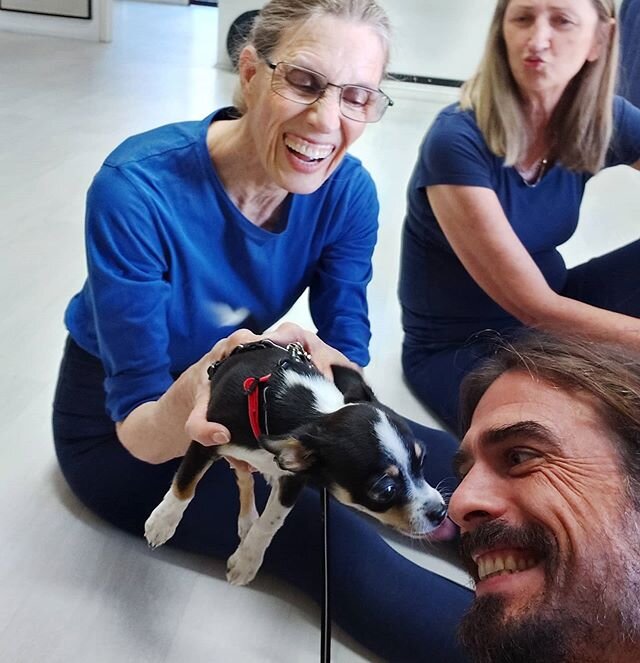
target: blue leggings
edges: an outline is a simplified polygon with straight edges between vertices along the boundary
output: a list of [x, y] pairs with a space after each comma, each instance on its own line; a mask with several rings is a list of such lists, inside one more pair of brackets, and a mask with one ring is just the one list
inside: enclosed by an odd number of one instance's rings
[[[455, 641], [456, 625], [472, 599], [472, 593], [453, 582], [421, 568], [394, 551], [364, 518], [333, 500], [331, 507], [330, 531], [332, 584], [332, 617], [342, 629], [373, 652], [388, 661], [452, 663], [466, 660]], [[154, 466], [137, 460], [126, 451], [116, 437], [113, 423], [105, 413], [103, 384], [104, 374], [100, 361], [77, 346], [70, 338], [64, 352], [54, 403], [53, 424], [55, 444], [60, 467], [72, 490], [92, 511], [110, 523], [142, 539], [145, 520], [166, 493], [177, 467], [178, 460]], [[225, 560], [237, 547], [238, 496], [233, 475], [226, 463], [216, 463], [199, 483], [196, 495], [169, 544], [177, 548]], [[321, 558], [322, 550], [318, 493], [306, 488], [267, 552], [262, 570], [277, 575], [319, 603], [322, 595]], [[450, 490], [455, 486], [449, 462], [458, 443], [451, 435], [411, 424], [416, 434], [427, 442], [429, 450], [425, 477], [433, 486], [444, 480]], [[268, 490], [261, 478], [256, 478], [256, 498], [259, 510], [264, 505]]]
[[[458, 431], [458, 409], [460, 385], [465, 375], [475, 366], [492, 352], [495, 346], [495, 334], [477, 333], [491, 325], [479, 322], [474, 329], [469, 329], [469, 340], [464, 344], [456, 344], [436, 351], [404, 344], [402, 358], [403, 368], [408, 385], [419, 400], [451, 430]], [[567, 279], [562, 295], [604, 309], [640, 318], [640, 239], [627, 245], [568, 270]], [[494, 328], [504, 337], [513, 339], [524, 327], [511, 318], [503, 327]]]

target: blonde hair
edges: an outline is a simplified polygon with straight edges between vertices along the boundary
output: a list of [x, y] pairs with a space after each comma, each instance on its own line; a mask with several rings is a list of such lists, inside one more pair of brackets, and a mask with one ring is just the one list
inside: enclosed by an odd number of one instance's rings
[[[391, 31], [390, 23], [386, 13], [375, 0], [269, 0], [256, 17], [246, 42], [239, 45], [239, 50], [248, 45], [253, 46], [260, 57], [268, 59], [281, 41], [285, 32], [295, 25], [323, 16], [333, 16], [367, 25], [377, 32], [385, 50], [384, 74], [388, 65]], [[246, 111], [246, 105], [239, 85], [234, 94], [234, 105], [241, 115]]]
[[[594, 62], [587, 61], [570, 82], [553, 113], [547, 128], [548, 158], [558, 161], [565, 167], [574, 171], [595, 173], [603, 167], [613, 131], [612, 105], [617, 73], [618, 41], [614, 0], [591, 0], [598, 15], [602, 52]], [[509, 66], [503, 31], [504, 16], [510, 0], [498, 0], [489, 31], [484, 53], [477, 72], [462, 88], [460, 104], [463, 109], [473, 109], [480, 129], [490, 149], [497, 155], [504, 157], [506, 166], [511, 166], [523, 160], [530, 144], [524, 119], [523, 101]]]

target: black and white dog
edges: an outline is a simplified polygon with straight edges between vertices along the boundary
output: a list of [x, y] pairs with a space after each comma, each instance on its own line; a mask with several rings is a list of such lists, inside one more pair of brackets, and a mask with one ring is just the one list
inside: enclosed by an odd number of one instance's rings
[[260, 471], [273, 487], [262, 515], [255, 508], [252, 472], [236, 469], [240, 498], [238, 529], [240, 544], [227, 563], [227, 580], [233, 584], [244, 585], [253, 580], [262, 563], [265, 550], [285, 519], [305, 483], [327, 488], [338, 501], [362, 511], [412, 537], [423, 537], [440, 525], [446, 516], [446, 507], [442, 496], [424, 480], [422, 469], [424, 449], [401, 418], [379, 402], [357, 371], [337, 365], [332, 367], [335, 383], [328, 380], [317, 370], [301, 346], [295, 343], [283, 349], [268, 340], [238, 347], [229, 357], [210, 368], [211, 394], [207, 417], [226, 426], [231, 434], [231, 442], [218, 446], [206, 446], [192, 442], [164, 499], [152, 513], [145, 524], [145, 536], [152, 548], [161, 545], [172, 536], [195, 492], [197, 484], [212, 463], [224, 457], [244, 461]]

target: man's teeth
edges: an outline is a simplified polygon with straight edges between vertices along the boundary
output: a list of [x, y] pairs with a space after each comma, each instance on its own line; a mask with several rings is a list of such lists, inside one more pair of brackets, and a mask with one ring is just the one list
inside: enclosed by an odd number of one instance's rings
[[333, 150], [333, 145], [320, 145], [297, 141], [290, 138], [285, 138], [285, 145], [296, 152], [308, 158], [313, 160], [326, 158]]
[[529, 569], [535, 566], [536, 562], [533, 558], [517, 557], [510, 555], [503, 556], [497, 555], [484, 555], [477, 560], [479, 580], [483, 580], [494, 575], [508, 574], [515, 573]]

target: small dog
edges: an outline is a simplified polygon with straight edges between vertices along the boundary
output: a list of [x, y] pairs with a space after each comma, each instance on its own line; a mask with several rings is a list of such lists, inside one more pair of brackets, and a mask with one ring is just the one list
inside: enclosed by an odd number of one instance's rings
[[145, 525], [145, 536], [152, 548], [161, 545], [173, 535], [196, 490], [196, 485], [214, 461], [224, 458], [245, 461], [263, 474], [272, 487], [265, 509], [259, 516], [255, 506], [252, 473], [235, 467], [240, 499], [238, 530], [240, 544], [227, 563], [227, 579], [232, 584], [245, 585], [253, 580], [262, 563], [265, 551], [291, 509], [305, 483], [327, 488], [338, 501], [362, 511], [412, 537], [423, 537], [441, 524], [447, 514], [444, 499], [423, 477], [424, 448], [400, 417], [379, 402], [357, 371], [338, 365], [332, 366], [335, 383], [325, 378], [313, 365], [310, 358], [298, 343], [283, 349], [268, 340], [237, 347], [227, 358], [210, 367], [211, 393], [207, 418], [225, 425], [231, 433], [231, 442], [218, 446], [206, 446], [192, 442], [163, 501], [152, 512]]

